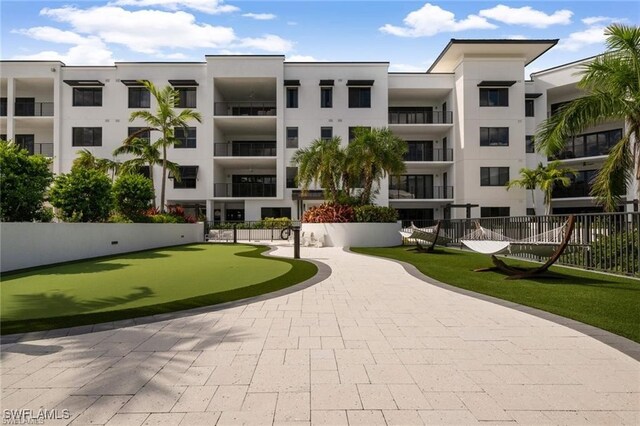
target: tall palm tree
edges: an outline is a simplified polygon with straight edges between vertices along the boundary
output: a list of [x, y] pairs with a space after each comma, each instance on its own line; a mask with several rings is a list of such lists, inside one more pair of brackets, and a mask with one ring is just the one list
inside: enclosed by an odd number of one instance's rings
[[72, 169], [95, 169], [110, 175], [112, 181], [122, 165], [118, 162], [110, 159], [96, 157], [92, 152], [87, 149], [78, 150], [78, 155], [74, 160], [72, 164]]
[[167, 148], [175, 144], [177, 141], [174, 136], [174, 127], [181, 127], [187, 130], [189, 121], [193, 121], [202, 122], [201, 114], [191, 109], [182, 109], [178, 114], [175, 109], [178, 104], [179, 98], [179, 92], [169, 85], [159, 90], [152, 82], [146, 81], [140, 81], [149, 91], [156, 101], [157, 107], [155, 115], [148, 111], [143, 110], [131, 112], [130, 121], [133, 121], [138, 118], [144, 120], [148, 126], [144, 130], [161, 132], [161, 137], [153, 144], [162, 151], [161, 159], [162, 173], [160, 207], [163, 212], [165, 208], [165, 202], [167, 171], [170, 167], [170, 163], [167, 158]]
[[606, 160], [592, 182], [591, 194], [607, 211], [615, 211], [627, 186], [633, 180], [635, 164], [635, 178], [640, 182], [640, 27], [612, 24], [605, 30], [607, 51], [582, 68], [582, 77], [577, 86], [586, 92], [585, 96], [574, 100], [562, 107], [559, 112], [542, 123], [535, 136], [537, 149], [548, 155], [556, 154], [564, 149], [565, 140], [591, 126], [610, 120], [625, 120], [626, 130], [621, 139], [612, 147]]
[[298, 149], [293, 156], [291, 161], [298, 166], [297, 179], [303, 190], [306, 191], [311, 183], [318, 184], [324, 189], [325, 195], [330, 202], [335, 202], [338, 200], [342, 186], [342, 182], [344, 167], [345, 152], [341, 145], [341, 137], [334, 137], [330, 139], [317, 139], [313, 141], [309, 147]]
[[570, 186], [572, 182], [570, 176], [573, 175], [573, 176], [577, 175], [575, 170], [568, 168], [563, 168], [560, 161], [554, 161], [543, 167], [538, 166], [538, 185], [544, 194], [545, 214], [549, 215], [551, 212], [551, 204], [553, 191], [557, 184], [566, 187]]
[[520, 175], [519, 179], [510, 180], [506, 185], [506, 190], [516, 187], [522, 188], [531, 191], [532, 202], [534, 207], [534, 213], [535, 211], [535, 190], [539, 185], [541, 172], [544, 167], [540, 162], [536, 169], [522, 168], [519, 170]]
[[347, 161], [346, 169], [353, 176], [361, 176], [363, 189], [360, 195], [361, 204], [367, 204], [371, 202], [373, 184], [379, 184], [381, 179], [389, 175], [398, 175], [406, 171], [404, 156], [408, 151], [408, 145], [404, 140], [396, 136], [387, 128], [368, 128], [360, 127], [355, 130], [355, 136], [346, 149]]

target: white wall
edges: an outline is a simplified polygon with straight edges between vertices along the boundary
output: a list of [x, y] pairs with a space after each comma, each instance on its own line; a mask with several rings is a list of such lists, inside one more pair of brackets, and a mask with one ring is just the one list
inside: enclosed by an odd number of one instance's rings
[[330, 247], [387, 247], [400, 245], [402, 241], [400, 233], [401, 227], [400, 221], [396, 223], [303, 223], [301, 230], [306, 235], [313, 233], [316, 240], [324, 235], [324, 245]]
[[0, 271], [3, 272], [43, 265], [102, 256], [203, 241], [204, 237], [204, 224], [126, 224], [66, 223], [36, 223], [23, 222], [19, 223], [0, 223]]

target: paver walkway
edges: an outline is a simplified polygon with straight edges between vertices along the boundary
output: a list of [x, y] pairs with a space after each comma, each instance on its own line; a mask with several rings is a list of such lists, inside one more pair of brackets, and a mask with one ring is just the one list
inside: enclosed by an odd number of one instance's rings
[[[180, 424], [191, 425], [264, 424], [399, 425], [452, 423], [549, 424], [640, 424], [640, 363], [604, 344], [571, 329], [531, 315], [432, 286], [407, 274], [399, 264], [332, 248], [304, 249], [302, 254], [330, 265], [333, 274], [321, 283], [289, 295], [215, 311], [136, 326], [78, 335], [2, 345], [1, 382], [3, 409], [68, 409], [74, 424]], [[275, 254], [291, 256], [291, 247], [280, 247]], [[44, 424], [67, 424], [67, 420]]]

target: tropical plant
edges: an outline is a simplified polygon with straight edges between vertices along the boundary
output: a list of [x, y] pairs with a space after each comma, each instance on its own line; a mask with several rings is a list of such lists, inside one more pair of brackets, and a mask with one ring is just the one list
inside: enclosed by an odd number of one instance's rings
[[33, 221], [31, 220], [50, 221], [50, 216], [47, 210], [43, 207], [43, 203], [46, 191], [52, 181], [53, 176], [49, 169], [51, 160], [40, 155], [29, 155], [28, 151], [12, 142], [0, 141], [0, 220], [6, 222]]
[[535, 136], [537, 149], [548, 155], [555, 155], [563, 150], [567, 139], [589, 127], [610, 120], [624, 120], [626, 124], [626, 131], [623, 136], [611, 149], [607, 158], [592, 182], [591, 195], [608, 211], [616, 211], [628, 184], [632, 182], [635, 168], [635, 178], [640, 184], [640, 27], [617, 24], [613, 24], [605, 29], [607, 51], [584, 66], [581, 72], [582, 76], [577, 86], [586, 92], [584, 96], [568, 103], [561, 107], [558, 112], [542, 123]]
[[86, 169], [77, 167], [72, 169], [70, 173], [57, 176], [50, 191], [50, 200], [52, 205], [59, 209], [58, 214], [63, 220], [71, 222], [102, 222], [108, 219], [112, 204], [111, 180], [103, 171], [96, 169]]
[[109, 159], [96, 157], [92, 152], [86, 149], [79, 150], [72, 164], [72, 170], [75, 168], [94, 169], [110, 175], [112, 182], [119, 171], [121, 165], [119, 162]]
[[116, 181], [112, 188], [116, 210], [123, 216], [134, 221], [138, 220], [149, 207], [154, 196], [153, 184], [150, 179], [138, 174], [122, 174]]
[[341, 137], [334, 137], [330, 139], [317, 139], [313, 141], [309, 147], [303, 148], [296, 151], [292, 158], [292, 162], [298, 166], [297, 179], [303, 191], [307, 191], [311, 183], [318, 185], [324, 189], [326, 198], [332, 203], [337, 201], [340, 193], [343, 189], [349, 191], [348, 186], [344, 189], [344, 164], [346, 156], [344, 150], [341, 146]]
[[542, 191], [544, 195], [545, 214], [549, 215], [551, 212], [551, 204], [553, 191], [557, 184], [566, 187], [571, 185], [572, 181], [570, 177], [572, 175], [577, 175], [576, 171], [570, 168], [565, 168], [561, 167], [561, 162], [556, 160], [543, 167], [538, 166], [538, 186]]
[[540, 173], [544, 166], [540, 162], [536, 169], [522, 168], [519, 171], [521, 177], [517, 179], [510, 180], [506, 185], [506, 190], [516, 187], [531, 191], [531, 195], [533, 206], [535, 212], [535, 191], [538, 187], [540, 182]]
[[[156, 113], [153, 114], [149, 111], [141, 110], [132, 112], [130, 116], [130, 121], [137, 119], [141, 119], [145, 121], [148, 126], [140, 131], [160, 132], [161, 136], [154, 144], [158, 149], [162, 151], [161, 157], [162, 175], [161, 185], [160, 206], [161, 211], [165, 211], [165, 203], [167, 172], [170, 169], [171, 165], [167, 158], [167, 148], [177, 143], [174, 133], [174, 128], [181, 127], [187, 130], [189, 121], [202, 122], [201, 114], [191, 109], [182, 109], [178, 114], [176, 111], [179, 99], [179, 92], [169, 85], [159, 90], [152, 82], [146, 81], [141, 81], [156, 101], [157, 105]], [[124, 145], [126, 145], [128, 140], [140, 136], [137, 131], [125, 141]], [[180, 176], [174, 171], [173, 173], [175, 177]]]
[[408, 150], [408, 145], [404, 140], [396, 136], [387, 128], [368, 128], [360, 127], [355, 129], [354, 138], [350, 143], [346, 150], [345, 170], [349, 176], [357, 176], [361, 178], [362, 190], [360, 194], [360, 200], [362, 205], [371, 203], [373, 194], [372, 189], [374, 184], [379, 185], [381, 179], [389, 175], [398, 175], [406, 171], [404, 157]]
[[395, 208], [391, 207], [372, 205], [362, 205], [354, 208], [355, 218], [355, 222], [376, 223], [392, 223], [398, 221], [398, 213]]
[[321, 205], [311, 207], [303, 213], [302, 221], [306, 223], [342, 223], [353, 222], [355, 217], [354, 208], [350, 206], [332, 203], [326, 203]]

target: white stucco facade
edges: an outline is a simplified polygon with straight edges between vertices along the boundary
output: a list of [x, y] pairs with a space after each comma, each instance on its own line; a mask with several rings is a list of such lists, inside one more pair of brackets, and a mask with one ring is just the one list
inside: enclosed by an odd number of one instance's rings
[[[0, 61], [0, 97], [4, 99], [0, 123], [0, 135], [21, 143], [34, 152], [52, 157], [55, 173], [68, 172], [79, 150], [88, 149], [97, 157], [109, 158], [127, 136], [130, 127], [144, 127], [142, 120], [128, 121], [132, 111], [144, 109], [154, 112], [153, 97], [148, 108], [131, 107], [131, 91], [143, 79], [196, 93], [190, 106], [201, 114], [203, 122], [190, 124], [196, 129], [195, 146], [169, 148], [168, 158], [182, 166], [190, 166], [195, 178], [183, 189], [167, 178], [167, 203], [180, 205], [211, 220], [258, 220], [265, 216], [288, 215], [297, 219], [308, 206], [322, 202], [317, 197], [303, 198], [292, 182], [291, 158], [295, 151], [328, 134], [339, 137], [347, 145], [351, 127], [387, 127], [410, 143], [405, 176], [383, 179], [374, 202], [398, 208], [402, 220], [414, 220], [465, 217], [467, 204], [471, 204], [471, 216], [498, 214], [520, 215], [543, 212], [542, 195], [537, 193], [535, 207], [528, 191], [520, 189], [505, 190], [501, 180], [517, 178], [522, 167], [533, 167], [548, 159], [526, 151], [526, 139], [558, 104], [581, 95], [576, 87], [578, 62], [533, 74], [531, 81], [525, 78], [524, 67], [555, 45], [556, 40], [452, 40], [429, 70], [423, 73], [389, 73], [387, 62], [286, 63], [283, 56], [207, 56], [202, 63], [116, 63], [112, 66], [68, 66], [56, 61]], [[607, 154], [601, 150], [574, 151], [561, 160], [582, 173], [582, 179], [599, 168]], [[565, 193], [551, 204], [556, 212], [596, 210], [591, 197]], [[95, 88], [101, 101], [95, 106], [74, 105], [75, 89]], [[101, 137], [85, 147], [75, 143], [74, 128], [100, 129]], [[585, 132], [606, 139], [625, 126], [621, 123], [607, 123]], [[485, 143], [481, 135], [494, 134], [494, 129], [509, 129], [506, 143]], [[486, 105], [487, 90], [505, 97], [498, 106]], [[153, 168], [156, 188], [161, 185], [160, 167]], [[634, 200], [636, 188], [628, 188], [627, 200]], [[525, 98], [534, 112], [525, 110]]]

